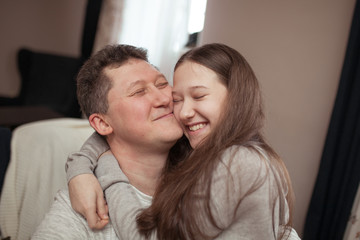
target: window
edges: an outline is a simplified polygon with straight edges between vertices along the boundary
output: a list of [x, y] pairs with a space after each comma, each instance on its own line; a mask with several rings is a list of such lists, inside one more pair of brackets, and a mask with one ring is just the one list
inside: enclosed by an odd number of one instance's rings
[[181, 54], [185, 46], [190, 47], [195, 46], [198, 33], [203, 29], [206, 4], [206, 0], [154, 0], [150, 1], [146, 0], [125, 0], [124, 3], [122, 23], [117, 43], [128, 44], [148, 49], [148, 53], [150, 62], [158, 67], [172, 84], [172, 74], [174, 65]]

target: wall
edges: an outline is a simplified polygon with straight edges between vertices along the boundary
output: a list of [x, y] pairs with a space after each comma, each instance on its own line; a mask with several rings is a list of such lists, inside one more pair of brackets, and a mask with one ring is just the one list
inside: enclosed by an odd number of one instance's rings
[[1, 34], [0, 43], [0, 96], [8, 96], [13, 97], [17, 95], [20, 87], [20, 78], [17, 71], [16, 58], [17, 51], [21, 47], [27, 47], [38, 51], [42, 51], [71, 56], [79, 56], [80, 54], [82, 31], [85, 14], [86, 0], [63, 0], [59, 1], [39, 0], [0, 0], [0, 30]]
[[200, 43], [221, 42], [227, 44], [235, 48], [245, 56], [252, 66], [262, 86], [267, 116], [266, 129], [266, 136], [271, 144], [284, 160], [290, 172], [296, 196], [294, 227], [301, 235], [320, 160], [341, 71], [354, 7], [356, 0], [312, 1], [308, 0], [300, 1], [277, 0], [271, 1], [247, 0], [208, 0], [204, 29]]
[[[308, 0], [300, 1], [276, 0], [271, 1], [247, 0], [208, 0], [202, 43], [215, 42], [222, 42], [239, 50], [248, 60], [253, 67], [262, 85], [267, 113], [266, 136], [272, 145], [284, 159], [291, 175], [297, 200], [295, 208], [294, 227], [301, 233], [317, 172], [342, 66], [355, 0], [313, 1]], [[0, 95], [15, 96], [19, 89], [19, 78], [16, 66], [16, 52], [20, 47], [24, 46], [40, 51], [46, 51], [73, 56], [79, 56], [86, 0], [64, 0], [60, 1], [38, 0], [1, 0], [0, 5]]]

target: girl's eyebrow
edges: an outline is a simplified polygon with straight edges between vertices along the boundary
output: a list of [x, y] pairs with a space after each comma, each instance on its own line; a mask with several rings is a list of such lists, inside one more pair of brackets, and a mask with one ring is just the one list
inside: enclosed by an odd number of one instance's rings
[[198, 85], [190, 87], [190, 89], [208, 89], [208, 87], [200, 85]]
[[[191, 86], [190, 89], [192, 91], [198, 89], [210, 89], [208, 87], [200, 85], [195, 85], [197, 86]], [[173, 94], [177, 94], [177, 92], [173, 90], [172, 93]]]

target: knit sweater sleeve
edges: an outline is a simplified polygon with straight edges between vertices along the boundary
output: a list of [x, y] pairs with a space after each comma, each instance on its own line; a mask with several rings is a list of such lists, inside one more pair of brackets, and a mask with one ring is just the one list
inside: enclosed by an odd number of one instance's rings
[[96, 132], [94, 132], [86, 141], [78, 152], [71, 153], [68, 157], [65, 167], [68, 182], [74, 177], [81, 174], [90, 173], [92, 174], [97, 164], [97, 160], [102, 153], [106, 152], [109, 148], [108, 144], [103, 137]]
[[288, 209], [283, 190], [279, 191], [278, 186], [275, 182], [276, 178], [269, 161], [266, 156], [252, 149], [238, 146], [233, 146], [225, 151], [219, 164], [213, 174], [210, 196], [210, 209], [217, 225], [220, 229], [215, 227], [204, 217], [205, 221], [202, 221], [204, 232], [219, 239], [278, 239], [278, 229], [282, 218], [286, 218], [286, 214], [288, 214]]
[[[111, 153], [100, 157], [95, 172], [100, 184], [104, 191], [106, 200], [108, 204], [110, 219], [117, 235], [119, 239], [131, 239], [135, 240], [142, 239], [146, 238], [140, 234], [137, 228], [136, 219], [137, 216], [143, 209], [142, 205], [139, 199], [125, 174], [122, 172], [116, 159]], [[157, 239], [155, 231], [148, 240]]]

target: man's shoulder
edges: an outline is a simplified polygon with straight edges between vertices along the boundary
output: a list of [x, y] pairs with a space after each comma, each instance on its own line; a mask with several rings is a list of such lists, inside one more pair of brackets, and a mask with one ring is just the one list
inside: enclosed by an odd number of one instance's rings
[[93, 231], [89, 228], [86, 220], [72, 208], [71, 204], [68, 190], [62, 189], [57, 192], [53, 203], [49, 211], [33, 236], [32, 239], [56, 239], [57, 236], [60, 239], [86, 239], [90, 238], [99, 239], [118, 239], [112, 226], [110, 223], [101, 231]]
[[62, 190], [58, 190], [55, 196], [55, 200], [56, 200], [66, 203], [70, 206], [71, 206], [70, 198], [69, 195], [69, 191], [66, 189], [60, 189]]

